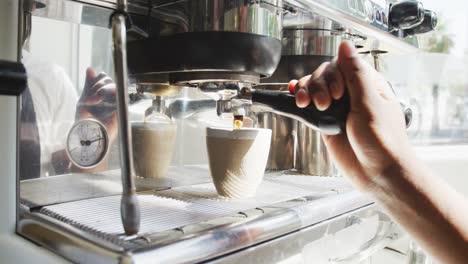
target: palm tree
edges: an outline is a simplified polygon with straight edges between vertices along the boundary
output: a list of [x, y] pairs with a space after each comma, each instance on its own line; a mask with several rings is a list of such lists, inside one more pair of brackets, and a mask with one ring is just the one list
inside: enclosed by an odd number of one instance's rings
[[[453, 39], [454, 36], [448, 32], [447, 27], [447, 20], [444, 19], [440, 12], [438, 15], [438, 24], [434, 31], [420, 36], [420, 41], [422, 49], [428, 52], [435, 53], [440, 53], [449, 54], [455, 43]], [[432, 133], [436, 134], [440, 131], [439, 124], [439, 85], [435, 82], [432, 88], [433, 104], [432, 131]]]
[[443, 18], [442, 14], [439, 14], [438, 17], [439, 22], [435, 30], [431, 32], [421, 36], [420, 37], [425, 43], [422, 48], [427, 52], [436, 53], [450, 53], [451, 49], [453, 48], [455, 43], [453, 39], [453, 34], [449, 34], [447, 30], [447, 21]]

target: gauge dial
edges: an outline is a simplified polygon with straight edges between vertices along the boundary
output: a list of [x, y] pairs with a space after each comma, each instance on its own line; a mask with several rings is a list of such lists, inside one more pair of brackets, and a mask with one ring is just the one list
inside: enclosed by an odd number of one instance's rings
[[104, 125], [98, 121], [93, 119], [84, 119], [75, 123], [68, 133], [66, 150], [69, 157], [73, 164], [80, 168], [88, 169], [96, 167], [104, 158], [107, 154], [109, 145], [107, 131]]

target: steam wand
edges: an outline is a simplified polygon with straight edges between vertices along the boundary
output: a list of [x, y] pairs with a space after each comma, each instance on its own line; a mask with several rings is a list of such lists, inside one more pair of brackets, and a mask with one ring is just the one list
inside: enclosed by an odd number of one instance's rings
[[113, 14], [111, 18], [113, 42], [113, 53], [117, 92], [116, 94], [117, 100], [118, 131], [120, 142], [120, 157], [122, 185], [121, 210], [121, 217], [124, 230], [126, 235], [130, 236], [138, 233], [140, 226], [140, 209], [134, 180], [135, 176], [133, 160], [131, 130], [129, 125], [128, 114], [128, 81], [126, 49], [126, 22], [127, 0], [117, 0], [117, 11]]

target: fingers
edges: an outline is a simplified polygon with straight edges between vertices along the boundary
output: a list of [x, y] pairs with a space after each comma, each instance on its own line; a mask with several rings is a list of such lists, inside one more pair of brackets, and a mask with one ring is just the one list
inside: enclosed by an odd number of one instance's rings
[[[289, 86], [294, 86], [294, 91], [295, 95], [296, 103], [298, 107], [303, 108], [307, 107], [311, 102], [311, 98], [307, 89], [298, 85], [299, 81], [295, 80], [291, 80], [293, 81], [290, 81]], [[310, 78], [310, 76], [307, 76], [301, 79], [307, 78]]]
[[[350, 41], [345, 41], [340, 45], [337, 59], [329, 63], [324, 63], [311, 74], [300, 79], [295, 85], [296, 103], [301, 108], [306, 107], [313, 101], [317, 108], [322, 111], [327, 109], [333, 101], [341, 98], [347, 89], [349, 90], [352, 109], [357, 109], [368, 97], [374, 97], [379, 94], [391, 95], [390, 89], [387, 84], [383, 85], [374, 85], [383, 81], [379, 79], [380, 75], [368, 64], [361, 60], [357, 55], [356, 49]], [[383, 87], [386, 91], [380, 91]], [[293, 85], [296, 81], [289, 83]]]
[[299, 81], [294, 79], [292, 80], [288, 83], [288, 89], [291, 94], [295, 94], [296, 85], [298, 82]]
[[336, 100], [339, 100], [343, 95], [345, 91], [345, 83], [342, 75], [336, 64], [336, 60], [329, 64], [326, 75], [325, 77], [329, 86], [330, 92], [331, 97]]
[[[331, 105], [332, 99], [329, 89], [329, 85], [327, 81], [326, 75], [327, 69], [331, 63], [326, 62], [321, 65], [310, 75], [306, 76], [302, 78], [297, 82], [295, 86], [296, 102], [297, 105], [302, 108], [306, 107], [313, 101], [316, 107], [321, 111], [325, 110]], [[293, 83], [297, 81], [291, 81], [289, 85], [295, 84]]]
[[337, 63], [338, 67], [342, 74], [350, 93], [351, 98], [362, 98], [363, 94], [364, 85], [360, 85], [358, 79], [360, 74], [363, 74], [362, 65], [358, 60], [356, 56], [356, 52], [355, 48], [352, 43], [348, 41], [345, 41], [340, 44], [338, 54]]
[[348, 89], [351, 100], [351, 109], [357, 110], [363, 106], [363, 102], [377, 102], [382, 98], [390, 100], [394, 100], [394, 95], [390, 86], [381, 75], [377, 73], [373, 67], [359, 58], [353, 43], [345, 40], [340, 45], [337, 59], [329, 63], [324, 63], [313, 73], [300, 79], [299, 81], [294, 80], [290, 82], [289, 87], [291, 92], [291, 87], [295, 87], [296, 101], [297, 106], [303, 108], [309, 106], [312, 101], [320, 111], [326, 110], [330, 105], [333, 100], [339, 100]]
[[360, 59], [357, 55], [356, 49], [352, 43], [348, 41], [345, 41], [340, 44], [337, 61], [337, 66], [342, 76], [342, 79], [349, 92], [351, 100], [351, 107], [354, 108], [358, 106], [367, 98], [376, 96], [376, 85], [372, 82], [373, 76], [376, 76], [376, 70]]
[[93, 86], [92, 90], [96, 91], [95, 92], [103, 101], [108, 102], [113, 102], [115, 101], [116, 89], [115, 83], [113, 81], [106, 73], [102, 72], [96, 77], [96, 82]]
[[87, 87], [91, 87], [93, 85], [94, 81], [95, 77], [96, 79], [96, 74], [94, 70], [90, 67], [88, 67], [86, 71], [86, 75], [84, 89], [86, 90]]
[[89, 67], [88, 67], [86, 71], [86, 79], [91, 79], [91, 80], [95, 78], [96, 78], [96, 74], [93, 68]]
[[103, 72], [101, 72], [94, 80], [94, 82], [91, 88], [93, 90], [97, 90], [104, 86], [108, 84], [112, 84], [114, 83], [112, 79], [106, 74]]
[[96, 93], [103, 101], [108, 102], [115, 102], [116, 90], [116, 88], [115, 83], [110, 83], [103, 86], [96, 91]]
[[102, 93], [105, 95], [113, 95], [116, 93], [112, 90], [115, 90], [115, 83], [106, 73], [102, 72], [96, 75], [96, 73], [90, 66], [86, 72], [86, 78], [84, 87], [82, 97], [89, 97], [94, 95], [98, 95]]
[[317, 69], [311, 76], [306, 84], [306, 85], [314, 103], [317, 108], [322, 111], [326, 110], [330, 105], [332, 101], [328, 86], [328, 83], [326, 79], [327, 74], [327, 70], [330, 64], [331, 63], [327, 62], [321, 64]]

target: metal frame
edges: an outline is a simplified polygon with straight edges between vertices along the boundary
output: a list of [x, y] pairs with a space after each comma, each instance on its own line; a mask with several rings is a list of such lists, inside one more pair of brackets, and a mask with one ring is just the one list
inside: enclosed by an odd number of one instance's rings
[[326, 17], [343, 25], [346, 25], [345, 28], [358, 32], [369, 39], [363, 43], [371, 41], [367, 46], [369, 47], [369, 51], [376, 50], [385, 50], [389, 52], [404, 53], [412, 53], [420, 51], [414, 46], [409, 44], [389, 33], [370, 24], [363, 18], [359, 18], [351, 14], [333, 7], [330, 1], [322, 0], [288, 0], [288, 2], [299, 8], [305, 13], [310, 12]]
[[[335, 255], [326, 255], [332, 263], [358, 263], [368, 258], [369, 256], [388, 245], [392, 241], [397, 240], [405, 235], [399, 227], [393, 223], [374, 206], [369, 206], [343, 215], [294, 232], [290, 233], [268, 242], [255, 245], [246, 250], [238, 251], [210, 261], [214, 263], [275, 263], [279, 261], [297, 260], [298, 256], [304, 263], [313, 263], [318, 262], [317, 249], [324, 244], [325, 241], [330, 241], [332, 237], [337, 241], [355, 242], [359, 247], [359, 251], [344, 258], [340, 256], [340, 250], [336, 250]], [[379, 229], [375, 236], [366, 243], [360, 244], [343, 234], [365, 221], [374, 218], [379, 218]], [[315, 255], [309, 251], [315, 252]]]
[[[384, 50], [394, 53], [410, 53], [419, 52], [416, 46], [407, 43], [396, 37], [374, 22], [369, 20], [366, 15], [363, 16], [347, 12], [342, 9], [333, 8], [333, 4], [338, 1], [312, 0], [284, 0], [285, 4], [291, 9], [309, 15], [325, 17], [334, 21], [336, 25], [341, 25], [344, 32], [353, 35], [366, 37], [358, 43], [365, 46], [366, 51], [379, 50]], [[49, 3], [67, 2], [67, 7], [74, 9], [79, 9], [83, 14], [79, 20], [63, 14], [58, 13], [50, 14], [46, 12], [47, 8], [37, 10], [32, 14], [34, 15], [78, 23], [102, 27], [109, 27], [109, 21], [105, 14], [110, 16], [113, 10], [117, 8], [117, 0], [86, 0], [74, 1], [50, 0]], [[128, 3], [128, 12], [134, 14], [147, 15], [147, 10], [143, 7], [134, 2]], [[88, 19], [93, 12], [100, 12], [99, 19]]]
[[[111, 9], [116, 9], [111, 18], [117, 89], [117, 103], [121, 149], [122, 179], [123, 191], [121, 205], [122, 220], [127, 237], [124, 241], [110, 241], [108, 237], [100, 237], [30, 208], [23, 206], [20, 210], [20, 218], [17, 222], [17, 232], [40, 245], [72, 261], [78, 262], [109, 263], [151, 262], [155, 261], [177, 263], [186, 261], [197, 262], [210, 260], [219, 261], [222, 256], [229, 262], [253, 253], [249, 251], [239, 251], [254, 246], [259, 249], [266, 247], [271, 242], [286, 246], [291, 239], [299, 241], [303, 237], [309, 241], [320, 238], [327, 234], [324, 230], [331, 226], [336, 227], [330, 230], [338, 231], [356, 223], [354, 219], [367, 214], [381, 214], [379, 209], [367, 198], [354, 191], [341, 194], [331, 192], [319, 197], [309, 197], [256, 209], [231, 216], [156, 234], [152, 237], [131, 236], [138, 233], [139, 225], [139, 209], [135, 185], [131, 145], [131, 133], [128, 120], [128, 81], [126, 51], [126, 24], [127, 0], [111, 1], [82, 0], [83, 4], [74, 2], [70, 5], [79, 8], [84, 6], [94, 9], [105, 10], [111, 16]], [[401, 52], [416, 52], [416, 48], [354, 16], [330, 7], [325, 0], [316, 1], [310, 0], [291, 0], [287, 1], [302, 12], [320, 14], [347, 26], [345, 32], [357, 32], [366, 38], [363, 42], [368, 50], [381, 50]], [[102, 20], [90, 22], [103, 27]], [[67, 20], [66, 16], [56, 17]], [[311, 231], [316, 236], [308, 236]], [[375, 237], [382, 240], [388, 237]]]
[[[142, 237], [135, 236], [117, 240], [81, 229], [48, 215], [23, 207], [18, 229], [19, 233], [48, 249], [72, 261], [82, 263], [88, 262], [99, 263], [151, 263], [156, 260], [161, 263], [202, 262], [228, 256], [227, 260], [258, 254], [251, 251], [239, 251], [253, 246], [264, 247], [270, 247], [272, 242], [282, 244], [277, 250], [288, 248], [287, 243], [282, 243], [286, 236], [288, 241], [295, 240], [301, 243], [308, 244], [327, 235], [338, 232], [361, 222], [361, 218], [377, 214], [380, 221], [388, 224], [381, 227], [374, 237], [362, 245], [362, 250], [377, 247], [379, 243], [390, 237], [398, 237], [393, 230], [393, 222], [375, 205], [366, 197], [356, 191], [349, 191], [339, 194], [332, 192], [327, 192], [315, 197], [305, 197], [246, 211], [240, 213]], [[310, 236], [310, 232], [316, 235]]]

